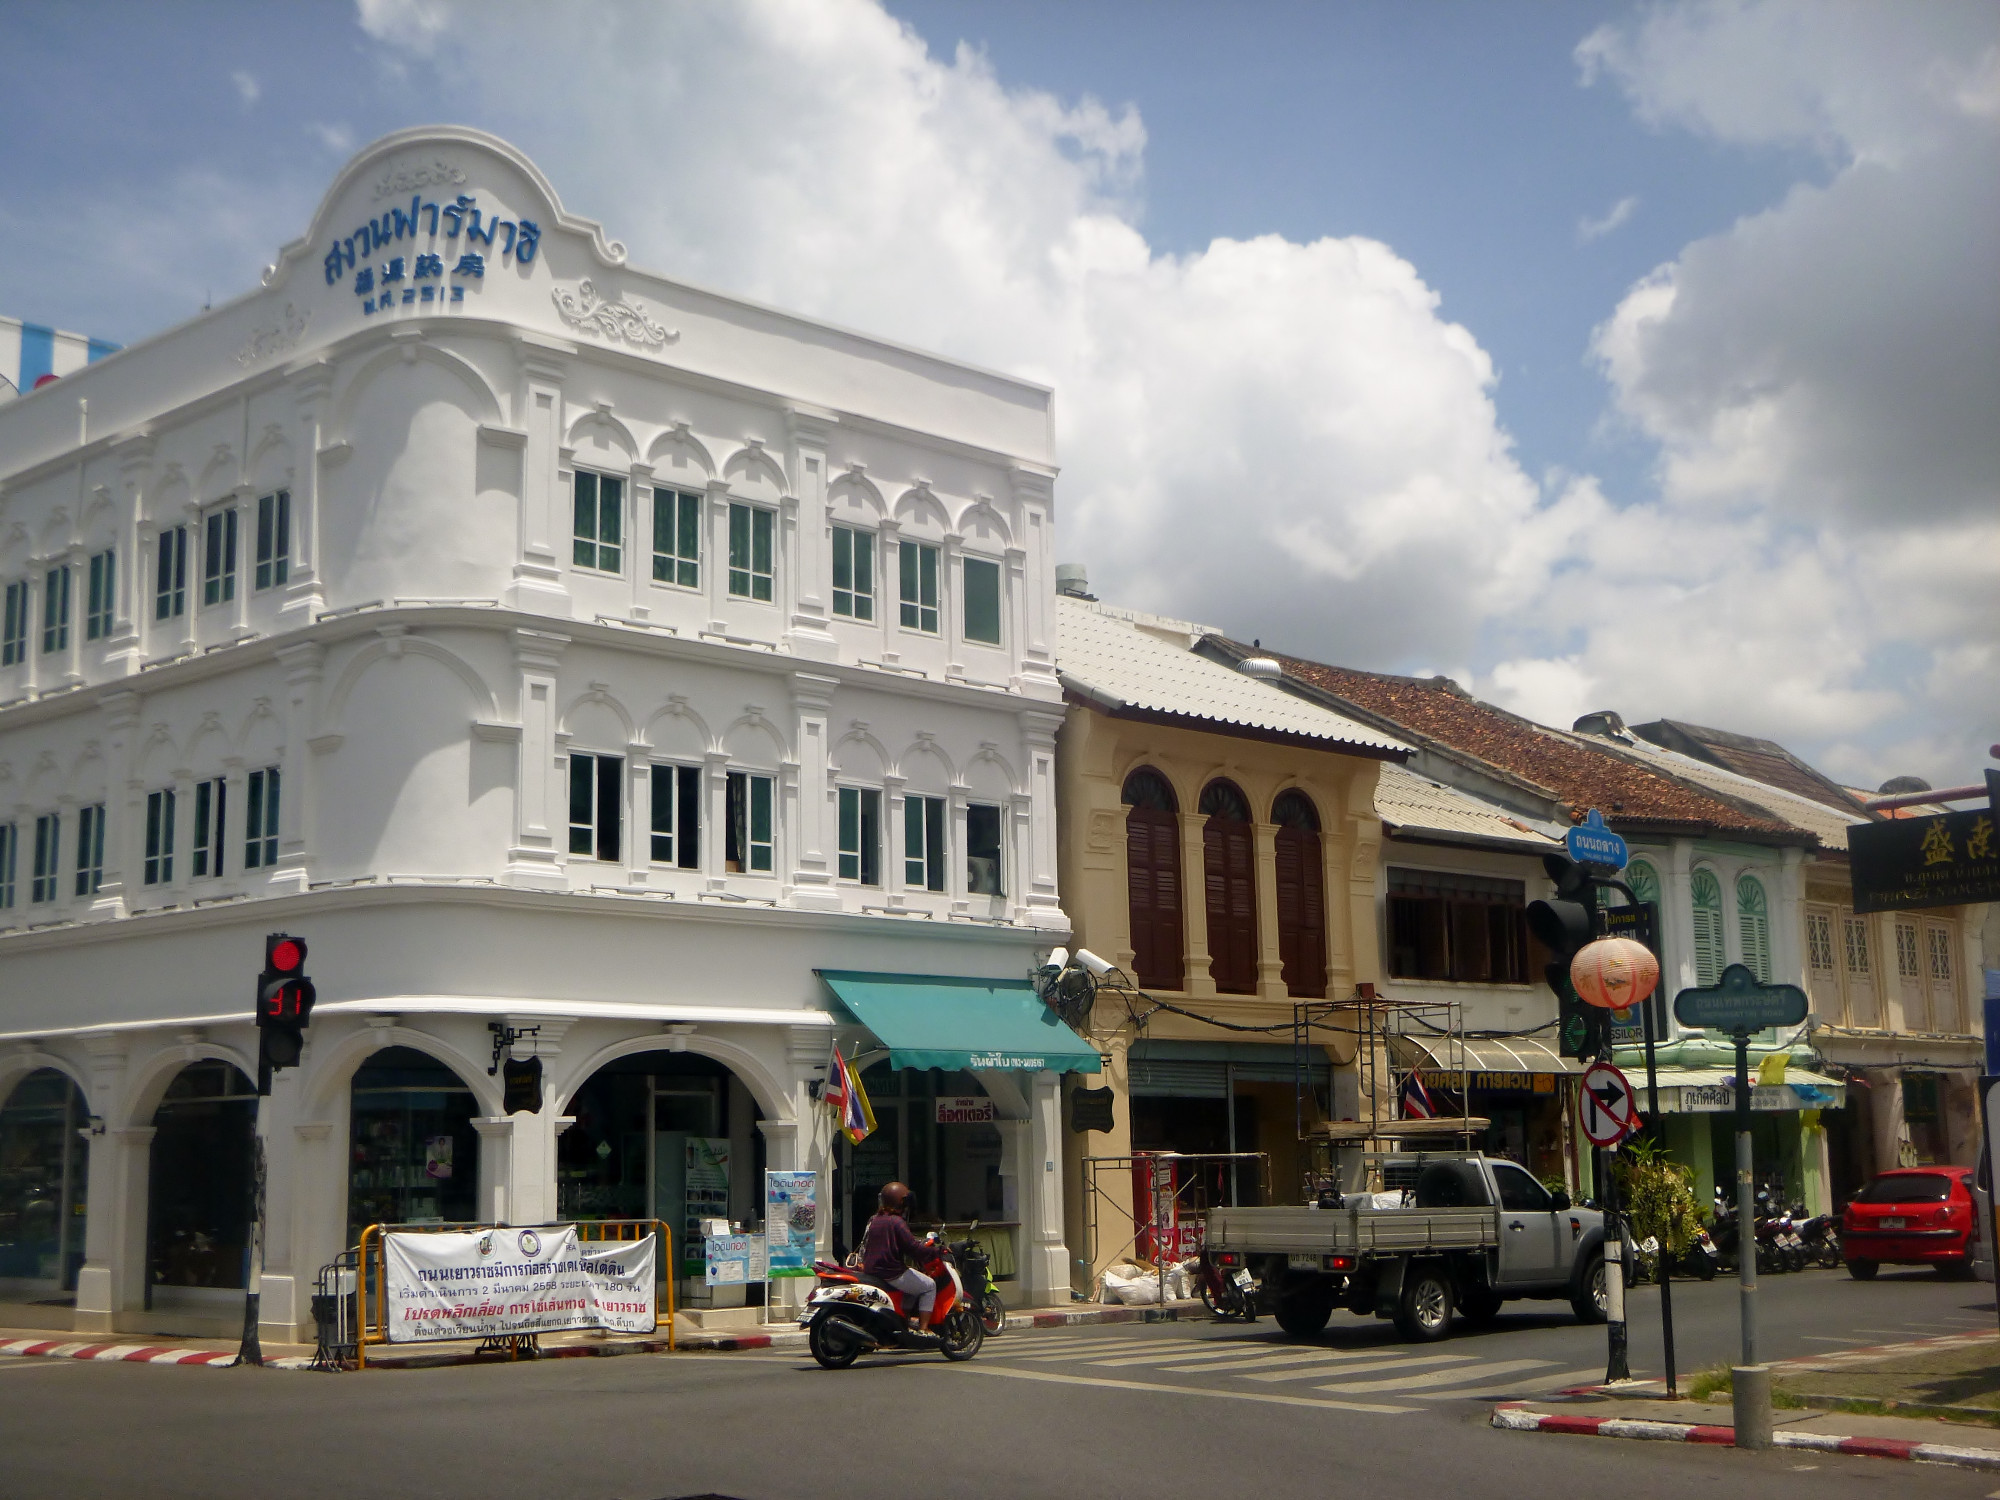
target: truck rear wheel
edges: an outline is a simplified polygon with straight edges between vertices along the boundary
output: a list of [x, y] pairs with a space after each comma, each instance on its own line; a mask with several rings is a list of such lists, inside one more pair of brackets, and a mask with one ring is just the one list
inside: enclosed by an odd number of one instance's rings
[[1300, 1339], [1315, 1337], [1324, 1330], [1331, 1316], [1334, 1300], [1322, 1289], [1316, 1287], [1291, 1293], [1281, 1299], [1275, 1311], [1276, 1321], [1287, 1336]]
[[1415, 1266], [1406, 1273], [1395, 1322], [1399, 1332], [1407, 1340], [1429, 1342], [1444, 1339], [1451, 1330], [1454, 1312], [1454, 1296], [1450, 1278], [1439, 1266]]
[[1606, 1321], [1608, 1309], [1605, 1262], [1599, 1253], [1590, 1260], [1572, 1297], [1572, 1307], [1579, 1321], [1589, 1325]]

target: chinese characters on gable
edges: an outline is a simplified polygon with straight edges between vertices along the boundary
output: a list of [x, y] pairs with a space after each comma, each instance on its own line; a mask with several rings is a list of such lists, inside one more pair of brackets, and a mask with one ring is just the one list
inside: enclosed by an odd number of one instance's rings
[[[354, 295], [363, 299], [362, 313], [372, 314], [398, 304], [462, 302], [468, 281], [483, 279], [489, 257], [526, 266], [534, 261], [541, 229], [534, 221], [485, 217], [472, 195], [458, 195], [453, 203], [424, 202], [420, 194], [412, 197], [407, 214], [400, 206], [365, 222], [357, 231], [333, 242], [324, 260], [326, 284], [335, 285], [351, 271]], [[411, 253], [374, 260], [373, 255], [402, 241], [459, 241], [440, 247], [451, 255], [409, 246]]]

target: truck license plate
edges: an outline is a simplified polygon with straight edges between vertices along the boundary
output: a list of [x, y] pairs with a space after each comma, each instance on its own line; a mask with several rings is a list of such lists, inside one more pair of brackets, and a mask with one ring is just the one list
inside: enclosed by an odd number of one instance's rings
[[1883, 1228], [1888, 1229], [1902, 1229], [1906, 1227], [1906, 1220], [1902, 1217], [1886, 1217], [1880, 1221]]
[[1299, 1270], [1319, 1270], [1319, 1258], [1311, 1254], [1290, 1254], [1287, 1258], [1287, 1264], [1290, 1269]]

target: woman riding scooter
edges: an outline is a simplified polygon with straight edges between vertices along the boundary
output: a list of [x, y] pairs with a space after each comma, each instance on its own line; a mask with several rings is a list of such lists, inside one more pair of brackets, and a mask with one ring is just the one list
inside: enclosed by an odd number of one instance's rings
[[912, 1190], [899, 1181], [892, 1181], [880, 1191], [878, 1212], [872, 1217], [863, 1235], [862, 1272], [917, 1300], [908, 1321], [912, 1333], [926, 1330], [938, 1290], [935, 1280], [909, 1263], [922, 1254], [922, 1244], [907, 1225]]

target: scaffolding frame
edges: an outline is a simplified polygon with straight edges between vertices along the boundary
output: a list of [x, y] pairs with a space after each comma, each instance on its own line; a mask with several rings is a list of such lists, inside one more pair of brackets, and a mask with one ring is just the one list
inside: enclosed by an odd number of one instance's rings
[[[1432, 1143], [1430, 1149], [1472, 1150], [1474, 1137], [1483, 1134], [1490, 1122], [1470, 1115], [1470, 1052], [1466, 1046], [1462, 1007], [1456, 1000], [1413, 1000], [1390, 998], [1366, 984], [1345, 998], [1295, 1001], [1292, 1028], [1296, 1134], [1302, 1149], [1301, 1187], [1309, 1203], [1324, 1191], [1342, 1192], [1361, 1189], [1362, 1182], [1342, 1183], [1340, 1156], [1348, 1151], [1360, 1153], [1364, 1177], [1371, 1157], [1411, 1149], [1412, 1142]], [[1418, 1027], [1456, 1046], [1459, 1114], [1430, 1121], [1399, 1120], [1395, 1116], [1394, 1062], [1390, 1055], [1392, 1038], [1416, 1035]], [[1333, 1079], [1339, 1070], [1330, 1071], [1326, 1119], [1316, 1128], [1308, 1121], [1308, 1101], [1313, 1097], [1311, 1048], [1320, 1044], [1314, 1034], [1328, 1032], [1354, 1037], [1359, 1119], [1342, 1120], [1334, 1118]], [[1442, 1144], [1457, 1139], [1456, 1148]]]
[[[1208, 1182], [1199, 1169], [1211, 1164], [1225, 1169], [1226, 1193], [1233, 1200], [1241, 1195], [1236, 1170], [1244, 1162], [1258, 1165], [1259, 1198], [1269, 1197], [1269, 1156], [1261, 1152], [1187, 1153], [1170, 1151], [1143, 1151], [1117, 1156], [1087, 1156], [1081, 1159], [1086, 1242], [1083, 1263], [1090, 1268], [1093, 1288], [1097, 1277], [1100, 1224], [1107, 1211], [1132, 1227], [1118, 1249], [1136, 1251], [1140, 1235], [1151, 1230], [1155, 1236], [1153, 1260], [1160, 1287], [1161, 1306], [1165, 1304], [1165, 1275], [1168, 1259], [1179, 1257], [1188, 1228], [1178, 1227], [1172, 1256], [1161, 1253], [1155, 1200], [1149, 1192], [1143, 1221], [1133, 1171], [1141, 1163], [1151, 1166], [1164, 1162], [1175, 1165], [1174, 1201], [1176, 1226], [1199, 1221], [1201, 1238], [1205, 1240], [1205, 1215], [1214, 1204], [1191, 1200], [1191, 1189], [1205, 1189]], [[1109, 1171], [1131, 1196], [1131, 1208], [1106, 1189], [1101, 1178]], [[1195, 1164], [1196, 1170], [1183, 1177], [1178, 1170], [1180, 1164]]]

